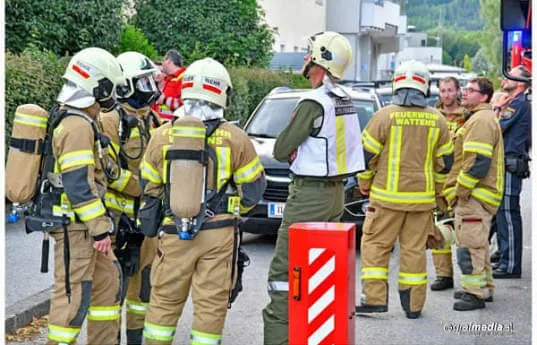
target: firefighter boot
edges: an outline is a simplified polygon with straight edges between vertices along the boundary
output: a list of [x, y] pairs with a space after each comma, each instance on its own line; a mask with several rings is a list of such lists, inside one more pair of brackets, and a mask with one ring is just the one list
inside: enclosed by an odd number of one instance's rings
[[485, 301], [482, 299], [473, 294], [465, 292], [464, 291], [461, 297], [458, 301], [454, 303], [453, 309], [457, 311], [467, 311], [485, 308]]
[[446, 277], [438, 276], [431, 286], [430, 285], [431, 290], [436, 291], [440, 291], [452, 288], [454, 287], [453, 281], [453, 277]]
[[142, 343], [143, 332], [143, 328], [139, 328], [141, 329], [127, 329], [127, 344], [130, 345], [141, 345]]
[[[493, 294], [489, 291], [491, 290], [485, 290], [485, 294], [484, 299], [485, 302], [493, 302]], [[454, 298], [457, 299], [461, 299], [465, 292], [464, 290], [458, 290], [454, 292]]]

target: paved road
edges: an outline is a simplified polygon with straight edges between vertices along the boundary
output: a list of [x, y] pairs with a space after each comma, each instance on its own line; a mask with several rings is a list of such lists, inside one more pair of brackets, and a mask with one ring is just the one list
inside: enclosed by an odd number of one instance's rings
[[[505, 344], [522, 345], [531, 343], [531, 213], [530, 184], [525, 184], [521, 204], [523, 213], [524, 235], [523, 279], [513, 280], [496, 280], [497, 288], [493, 303], [488, 303], [486, 309], [468, 312], [457, 312], [452, 310], [453, 300], [452, 296], [453, 290], [432, 293], [428, 291], [427, 301], [421, 318], [417, 320], [408, 320], [401, 309], [397, 289], [398, 262], [397, 257], [398, 249], [395, 250], [390, 263], [390, 309], [388, 313], [356, 318], [356, 334], [355, 343], [360, 344], [448, 344], [452, 345], [467, 344]], [[252, 265], [245, 270], [245, 282], [246, 290], [238, 299], [229, 313], [224, 333], [224, 344], [244, 345], [261, 344], [263, 331], [261, 311], [268, 301], [266, 290], [266, 277], [274, 246], [274, 237], [246, 235], [244, 240], [246, 248], [252, 260]], [[449, 329], [471, 324], [489, 324], [493, 322], [505, 324], [512, 326], [513, 331], [502, 335], [463, 335]], [[26, 262], [27, 269], [31, 271], [26, 278], [26, 282], [35, 280], [39, 268], [38, 261], [30, 263], [28, 257], [35, 255], [38, 250], [19, 249], [21, 253], [8, 253], [8, 263], [17, 257]], [[192, 308], [189, 301], [184, 311], [184, 317], [180, 320], [174, 344], [188, 344]], [[13, 281], [6, 280], [8, 295], [15, 296]], [[429, 277], [435, 277], [430, 254], [428, 254], [428, 265]], [[45, 344], [46, 339], [44, 330], [41, 336], [30, 344]], [[16, 249], [10, 242], [19, 238], [8, 236], [8, 252]], [[360, 282], [357, 273], [356, 286], [356, 296], [360, 296]], [[79, 340], [79, 344], [85, 344], [84, 330]], [[357, 252], [357, 272], [359, 272], [360, 257]], [[38, 237], [33, 245], [39, 249]], [[460, 281], [456, 275], [457, 286]]]

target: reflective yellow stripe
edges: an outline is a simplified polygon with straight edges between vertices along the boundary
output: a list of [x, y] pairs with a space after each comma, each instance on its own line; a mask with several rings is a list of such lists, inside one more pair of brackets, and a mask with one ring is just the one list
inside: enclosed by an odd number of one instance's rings
[[362, 133], [362, 141], [365, 148], [369, 151], [375, 154], [380, 154], [380, 153], [383, 149], [383, 145], [372, 137], [370, 133], [366, 130], [364, 129]]
[[52, 212], [53, 216], [61, 217], [66, 216], [72, 221], [75, 221], [75, 215], [73, 211], [68, 211], [62, 208], [61, 206], [57, 205], [53, 205], [53, 209]]
[[427, 283], [427, 274], [426, 272], [420, 273], [412, 273], [400, 272], [399, 275], [399, 284], [410, 285], [423, 285]]
[[361, 270], [361, 279], [374, 279], [387, 280], [388, 278], [388, 269], [384, 267], [363, 267]]
[[206, 128], [187, 126], [174, 126], [172, 132], [172, 136], [176, 137], [197, 138], [205, 138], [206, 132]]
[[119, 195], [110, 191], [107, 191], [104, 196], [105, 205], [109, 209], [113, 209], [125, 213], [129, 216], [134, 217], [134, 198], [122, 195]]
[[148, 303], [140, 302], [132, 300], [127, 299], [126, 302], [127, 313], [135, 314], [140, 315], [145, 315], [147, 311], [148, 307]]
[[91, 150], [80, 150], [78, 151], [73, 151], [65, 154], [59, 157], [58, 162], [60, 170], [63, 171], [70, 168], [81, 165], [95, 165], [93, 153]]
[[449, 142], [443, 145], [438, 149], [436, 153], [436, 157], [440, 157], [444, 155], [448, 155], [454, 152], [454, 146], [452, 141], [450, 140]]
[[435, 203], [435, 198], [434, 191], [422, 192], [392, 192], [384, 190], [374, 186], [372, 186], [370, 196], [379, 200], [396, 203]]
[[140, 133], [138, 128], [136, 127], [137, 128], [132, 128], [130, 134], [130, 138], [136, 138], [140, 136]]
[[493, 149], [492, 145], [485, 143], [470, 141], [466, 141], [468, 142], [464, 142], [463, 148], [463, 152], [472, 152], [484, 155], [488, 157], [492, 157]]
[[366, 180], [373, 179], [371, 178], [375, 175], [374, 174], [372, 170], [366, 170], [358, 174], [358, 178]]
[[162, 183], [164, 183], [164, 185], [167, 181], [167, 169], [169, 162], [169, 161], [165, 159], [167, 152], [170, 146], [169, 145], [165, 145], [162, 149], [162, 158], [163, 156], [162, 163], [163, 164], [162, 171]]
[[73, 343], [76, 339], [80, 332], [80, 328], [65, 327], [57, 326], [49, 323], [48, 328], [48, 339], [58, 342]]
[[345, 120], [345, 116], [336, 116], [336, 166], [338, 174], [342, 174], [347, 172], [346, 151]]
[[443, 174], [436, 172], [434, 174], [434, 179], [436, 183], [442, 183], [442, 184], [446, 182], [447, 180], [447, 174]]
[[117, 155], [120, 151], [120, 146], [116, 143], [112, 141], [110, 143], [109, 150], [108, 148], [109, 153], [113, 159], [117, 159]]
[[424, 173], [426, 181], [426, 191], [433, 191], [434, 189], [433, 164], [433, 159], [432, 154], [433, 150], [436, 146], [438, 140], [439, 134], [439, 128], [428, 128], [427, 150], [425, 160], [424, 169]]
[[216, 189], [219, 191], [226, 181], [230, 179], [231, 175], [231, 147], [221, 146], [223, 147], [215, 147], [216, 156], [217, 160], [217, 170]]
[[486, 285], [486, 274], [482, 273], [484, 274], [472, 275], [466, 275], [462, 274], [461, 277], [461, 286], [472, 286], [485, 287]]
[[398, 188], [399, 173], [400, 167], [400, 160], [402, 140], [403, 128], [400, 126], [392, 126], [390, 129], [390, 144], [388, 160], [388, 174], [386, 186], [388, 191], [393, 192], [397, 192]]
[[47, 122], [48, 118], [39, 116], [22, 113], [16, 112], [15, 115], [14, 123], [18, 123], [20, 124], [32, 126], [34, 127], [45, 128], [47, 127]]
[[502, 193], [495, 193], [483, 188], [479, 187], [477, 188], [472, 189], [471, 196], [472, 196], [495, 207], [499, 207], [501, 203], [503, 197]]
[[75, 212], [79, 217], [81, 221], [86, 222], [92, 220], [101, 216], [105, 214], [106, 212], [105, 208], [100, 199], [98, 199], [88, 204], [80, 207], [74, 207]]
[[446, 242], [443, 249], [432, 249], [432, 253], [435, 254], [451, 254], [452, 252], [451, 247], [451, 243], [448, 242], [447, 244]]
[[472, 176], [461, 171], [458, 176], [457, 178], [457, 182], [467, 188], [470, 189], [474, 188], [479, 181], [479, 179], [475, 178]]
[[161, 326], [155, 325], [145, 321], [144, 326], [143, 336], [146, 338], [158, 340], [163, 341], [173, 341], [174, 336], [176, 329], [175, 327], [171, 327]]
[[152, 183], [157, 184], [161, 184], [162, 182], [160, 175], [157, 169], [154, 168], [151, 164], [144, 160], [141, 165], [141, 175], [142, 179], [148, 180]]
[[497, 171], [496, 182], [496, 190], [499, 191], [504, 191], [504, 155], [503, 150], [498, 150], [497, 157], [497, 162], [496, 167]]
[[234, 181], [238, 184], [246, 183], [254, 181], [258, 174], [263, 173], [263, 168], [259, 160], [259, 157], [256, 156], [254, 159], [244, 166], [238, 169], [237, 170], [234, 175]]
[[449, 202], [454, 199], [456, 195], [455, 188], [456, 187], [450, 187], [445, 189], [444, 188], [443, 194], [447, 201]]
[[120, 169], [120, 173], [119, 178], [111, 183], [110, 182], [110, 187], [120, 192], [124, 190], [128, 184], [129, 181], [132, 175], [132, 174], [129, 170], [125, 169]]
[[99, 321], [119, 320], [120, 314], [120, 305], [115, 305], [113, 306], [90, 306], [88, 310], [88, 317], [87, 315], [88, 320]]
[[191, 332], [191, 345], [217, 345], [221, 344], [222, 335], [207, 333], [206, 333], [193, 330]]

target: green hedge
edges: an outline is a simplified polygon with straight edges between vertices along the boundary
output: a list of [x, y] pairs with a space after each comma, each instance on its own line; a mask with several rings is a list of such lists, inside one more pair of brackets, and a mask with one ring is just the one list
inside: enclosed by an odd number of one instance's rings
[[[13, 117], [16, 109], [19, 105], [29, 103], [37, 104], [47, 110], [51, 109], [55, 102], [56, 97], [62, 85], [62, 77], [70, 57], [59, 57], [52, 53], [27, 49], [18, 56], [6, 51], [6, 88], [5, 93], [6, 105], [5, 112], [6, 116], [5, 123], [6, 144], [9, 139]], [[295, 88], [306, 88], [309, 84], [302, 76], [282, 71], [278, 72], [243, 67], [229, 69], [232, 78], [233, 90], [231, 105], [226, 114], [227, 120], [238, 120], [244, 123], [244, 121], [268, 92], [279, 86], [287, 86]]]

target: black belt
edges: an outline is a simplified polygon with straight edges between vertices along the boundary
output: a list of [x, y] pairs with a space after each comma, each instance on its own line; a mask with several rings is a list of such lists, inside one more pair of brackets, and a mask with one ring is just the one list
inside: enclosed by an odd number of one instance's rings
[[315, 179], [311, 179], [300, 177], [295, 177], [292, 182], [298, 186], [300, 186], [305, 185], [323, 187], [329, 187], [339, 185], [343, 185], [343, 180], [327, 180]]
[[[208, 230], [234, 226], [234, 220], [232, 219], [224, 219], [226, 220], [222, 220], [204, 223], [201, 228], [200, 231], [204, 230]], [[175, 225], [168, 224], [170, 225], [166, 225], [162, 226], [162, 231], [163, 231], [167, 234], [176, 234], [179, 232], [178, 231]]]

